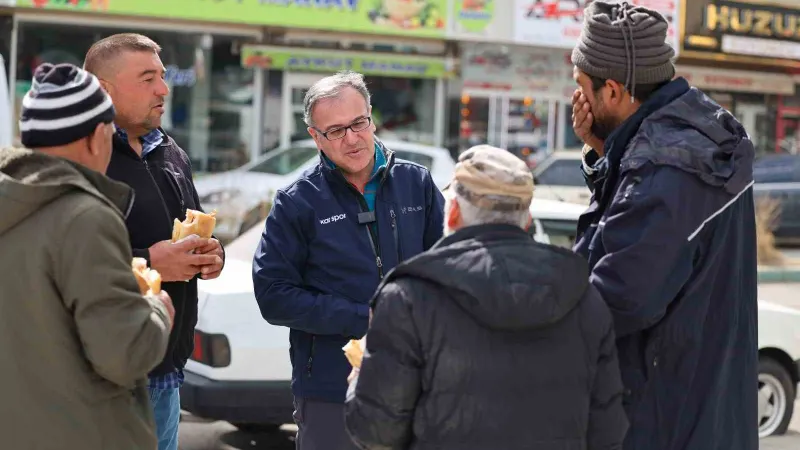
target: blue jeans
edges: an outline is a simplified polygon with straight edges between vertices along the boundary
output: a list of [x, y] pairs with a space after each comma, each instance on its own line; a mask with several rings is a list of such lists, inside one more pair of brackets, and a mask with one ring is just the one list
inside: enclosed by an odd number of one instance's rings
[[178, 450], [178, 427], [180, 419], [180, 403], [179, 388], [162, 389], [154, 388], [149, 388], [150, 399], [154, 414], [156, 429], [156, 435], [158, 442], [158, 450]]

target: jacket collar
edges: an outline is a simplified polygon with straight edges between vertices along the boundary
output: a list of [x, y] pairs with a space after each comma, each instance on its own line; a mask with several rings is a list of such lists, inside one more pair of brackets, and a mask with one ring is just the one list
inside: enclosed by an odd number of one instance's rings
[[[387, 175], [394, 164], [395, 161], [394, 152], [387, 148], [384, 143], [376, 137], [374, 138], [376, 154], [376, 161], [375, 168], [373, 172], [373, 177], [382, 169], [384, 178]], [[330, 159], [324, 154], [322, 150], [319, 150], [320, 161], [319, 165], [324, 175], [339, 175], [343, 177], [341, 173]], [[382, 159], [386, 163], [382, 165], [378, 165]]]
[[432, 248], [439, 248], [447, 246], [463, 241], [475, 239], [483, 241], [514, 240], [530, 240], [531, 238], [527, 232], [521, 228], [517, 226], [509, 224], [483, 224], [479, 225], [469, 226], [460, 229], [451, 234], [440, 239]]

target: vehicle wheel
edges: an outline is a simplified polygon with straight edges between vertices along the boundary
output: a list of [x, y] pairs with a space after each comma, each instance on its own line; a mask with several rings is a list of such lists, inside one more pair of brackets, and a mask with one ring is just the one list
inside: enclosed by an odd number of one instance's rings
[[249, 433], [257, 434], [263, 434], [277, 432], [280, 426], [273, 424], [266, 424], [244, 423], [236, 423], [232, 425], [234, 425], [241, 431]]
[[787, 431], [793, 412], [796, 393], [787, 369], [773, 359], [767, 358], [761, 358], [759, 362], [758, 385], [758, 405], [759, 437], [761, 438], [772, 435], [782, 435]]

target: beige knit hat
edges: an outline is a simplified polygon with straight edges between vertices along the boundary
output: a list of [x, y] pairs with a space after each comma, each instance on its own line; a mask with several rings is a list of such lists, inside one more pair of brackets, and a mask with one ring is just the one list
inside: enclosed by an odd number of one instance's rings
[[528, 209], [532, 200], [534, 186], [532, 173], [523, 161], [506, 150], [486, 145], [477, 145], [460, 155], [452, 181], [445, 190], [451, 189], [462, 198], [478, 208], [496, 211], [519, 211]]

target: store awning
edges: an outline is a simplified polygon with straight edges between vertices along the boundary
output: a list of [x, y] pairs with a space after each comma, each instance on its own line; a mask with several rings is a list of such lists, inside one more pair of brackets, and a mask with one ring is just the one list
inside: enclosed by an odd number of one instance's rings
[[685, 77], [691, 85], [701, 89], [711, 91], [754, 93], [761, 94], [794, 95], [795, 91], [795, 79], [790, 75], [754, 71], [730, 70], [701, 67], [683, 66], [677, 66], [677, 75]]
[[383, 54], [371, 52], [357, 52], [264, 46], [260, 45], [244, 45], [241, 50], [241, 66], [248, 68], [259, 68], [300, 72], [315, 72], [332, 73], [343, 70], [351, 70], [367, 75], [407, 78], [424, 78], [431, 79], [453, 77], [453, 66], [444, 58], [424, 56]]

